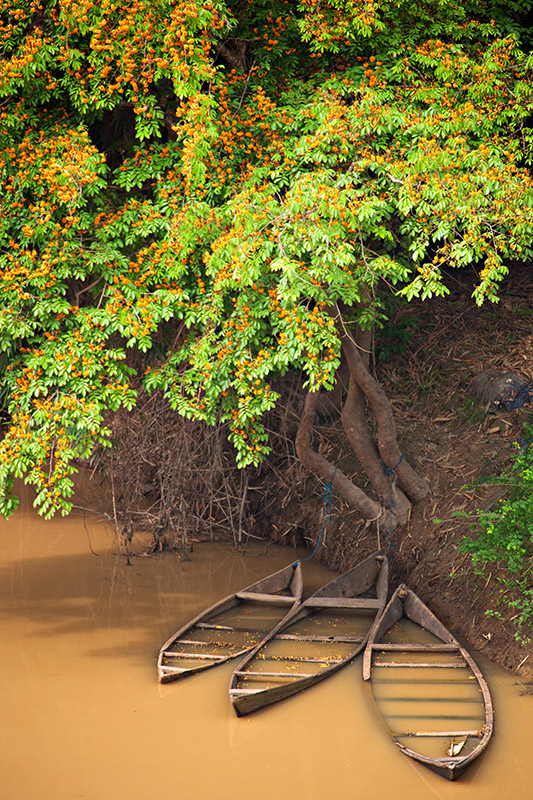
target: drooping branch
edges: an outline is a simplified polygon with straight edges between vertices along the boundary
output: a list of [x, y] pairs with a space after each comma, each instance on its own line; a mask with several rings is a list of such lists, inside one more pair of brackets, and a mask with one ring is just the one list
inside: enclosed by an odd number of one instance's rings
[[347, 389], [350, 377], [349, 371], [345, 359], [342, 359], [335, 376], [336, 382], [334, 387], [329, 391], [324, 391], [320, 392], [316, 410], [318, 415], [338, 415], [342, 408], [344, 396]]

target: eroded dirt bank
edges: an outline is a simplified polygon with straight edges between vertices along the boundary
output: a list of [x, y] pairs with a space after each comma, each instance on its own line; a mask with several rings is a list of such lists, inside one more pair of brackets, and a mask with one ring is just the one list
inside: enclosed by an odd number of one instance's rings
[[[488, 414], [472, 397], [469, 384], [483, 370], [523, 373], [533, 381], [533, 283], [528, 266], [515, 270], [504, 288], [502, 303], [477, 309], [470, 296], [471, 281], [454, 281], [449, 298], [400, 308], [380, 338], [374, 369], [393, 402], [403, 453], [430, 484], [430, 496], [414, 509], [408, 525], [391, 536], [392, 582], [406, 581], [453, 631], [498, 664], [515, 672], [525, 684], [533, 679], [533, 644], [518, 645], [511, 612], [499, 603], [498, 569], [477, 576], [469, 558], [457, 549], [469, 530], [467, 521], [455, 515], [492, 503], [499, 490], [486, 486], [471, 486], [476, 479], [498, 474], [508, 466], [526, 419], [533, 414], [533, 406]], [[113, 457], [115, 502], [118, 527], [127, 533], [141, 524], [141, 517], [129, 514], [131, 497], [149, 510], [145, 520], [154, 530], [154, 548], [169, 542], [182, 557], [189, 541], [232, 537], [238, 548], [258, 539], [313, 548], [317, 541], [325, 509], [322, 484], [303, 470], [294, 453], [294, 437], [303, 399], [294, 380], [281, 383], [283, 401], [270, 422], [274, 451], [269, 463], [259, 470], [235, 471], [232, 455], [219, 434], [196, 423], [184, 422], [156, 399], [147, 400], [133, 416], [114, 419], [114, 435], [119, 444]], [[327, 526], [315, 558], [334, 570], [343, 571], [377, 548], [388, 547], [389, 532], [365, 523], [338, 498], [333, 498], [332, 519]], [[316, 427], [314, 447], [365, 487], [334, 409], [323, 413]], [[503, 612], [503, 620], [486, 615], [490, 610]]]
[[[511, 611], [499, 601], [498, 568], [476, 575], [470, 558], [457, 549], [469, 531], [468, 522], [454, 515], [488, 505], [501, 491], [489, 486], [471, 486], [476, 479], [498, 474], [509, 465], [526, 420], [533, 415], [532, 405], [511, 412], [501, 408], [491, 415], [471, 396], [470, 383], [482, 370], [493, 369], [500, 373], [511, 371], [533, 377], [533, 286], [528, 270], [523, 268], [507, 283], [501, 304], [477, 310], [465, 287], [457, 282], [450, 298], [403, 310], [393, 323], [408, 334], [408, 344], [401, 354], [382, 359], [376, 366], [378, 377], [394, 400], [394, 407], [404, 453], [426, 478], [431, 490], [428, 498], [414, 508], [409, 525], [393, 534], [391, 546], [392, 581], [407, 581], [453, 631], [497, 664], [514, 671], [525, 684], [533, 679], [533, 644], [518, 644]], [[336, 500], [334, 516], [317, 557], [335, 570], [347, 569], [378, 545], [387, 545], [388, 531], [378, 533], [358, 520], [356, 515]], [[324, 504], [313, 481], [302, 475], [299, 493], [285, 494], [281, 485], [277, 486], [278, 498], [265, 513], [262, 529], [267, 532], [269, 523], [286, 536], [289, 530], [316, 542]], [[339, 423], [325, 417], [318, 433], [319, 444], [333, 461], [337, 451], [345, 470], [348, 460]], [[504, 619], [487, 615], [486, 611], [499, 611]], [[357, 474], [357, 465], [353, 464], [352, 474]]]

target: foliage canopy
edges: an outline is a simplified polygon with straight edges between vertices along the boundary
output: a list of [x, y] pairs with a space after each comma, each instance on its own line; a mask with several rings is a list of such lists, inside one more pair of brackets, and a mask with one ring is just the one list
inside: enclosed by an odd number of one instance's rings
[[278, 400], [271, 381], [288, 370], [301, 370], [310, 389], [332, 388], [340, 361], [341, 334], [349, 323], [366, 330], [384, 318], [377, 287], [386, 286], [408, 298], [445, 294], [449, 269], [475, 265], [479, 279], [472, 289], [477, 303], [496, 298], [510, 261], [532, 256], [532, 137], [528, 123], [533, 103], [532, 59], [525, 21], [531, 2], [454, 2], [443, 0], [136, 0], [124, 6], [108, 0], [15, 0], [0, 12], [0, 207], [0, 342], [1, 400], [8, 423], [0, 447], [0, 512], [8, 516], [16, 506], [13, 479], [24, 476], [37, 490], [36, 506], [47, 515], [70, 509], [72, 461], [109, 442], [105, 413], [136, 404], [127, 349], [139, 351], [145, 388], [162, 390], [181, 415], [227, 424], [241, 465], [257, 464], [269, 451], [262, 419]]

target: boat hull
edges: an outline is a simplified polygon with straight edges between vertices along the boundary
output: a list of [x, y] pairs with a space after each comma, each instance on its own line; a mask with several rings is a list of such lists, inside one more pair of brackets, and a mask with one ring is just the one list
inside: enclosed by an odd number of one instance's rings
[[[408, 587], [401, 585], [391, 598], [379, 622], [369, 637], [363, 660], [363, 678], [371, 684], [374, 701], [390, 734], [402, 753], [447, 779], [456, 780], [485, 749], [493, 732], [493, 707], [488, 685], [471, 655]], [[401, 627], [404, 619], [416, 626], [402, 632]], [[395, 726], [403, 724], [397, 719], [406, 719], [405, 730], [395, 730]], [[421, 699], [425, 703], [424, 714], [419, 710]], [[428, 697], [419, 697], [418, 691], [426, 691]]]
[[[225, 598], [206, 609], [184, 625], [169, 638], [160, 649], [157, 665], [159, 682], [169, 683], [225, 663], [244, 654], [255, 647], [269, 629], [276, 626], [293, 612], [301, 603], [303, 584], [301, 562], [295, 563]], [[235, 624], [234, 620], [240, 618], [247, 621]]]
[[[237, 716], [244, 716], [297, 694], [321, 682], [337, 672], [349, 663], [363, 650], [371, 628], [378, 620], [385, 603], [388, 581], [388, 563], [384, 557], [374, 555], [357, 566], [320, 589], [266, 636], [264, 640], [241, 661], [232, 674], [229, 690], [231, 703]], [[367, 592], [375, 584], [375, 595], [361, 599], [360, 594]], [[349, 625], [354, 626], [354, 635], [346, 635]], [[344, 633], [338, 636], [337, 626], [344, 627]]]

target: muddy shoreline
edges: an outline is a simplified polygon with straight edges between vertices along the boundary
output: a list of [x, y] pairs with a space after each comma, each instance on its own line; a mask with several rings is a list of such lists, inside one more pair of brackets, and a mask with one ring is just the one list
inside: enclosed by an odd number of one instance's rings
[[[533, 643], [519, 644], [511, 611], [499, 602], [500, 591], [498, 566], [477, 575], [469, 558], [459, 548], [465, 536], [472, 533], [463, 515], [492, 502], [498, 490], [475, 482], [490, 475], [498, 475], [508, 467], [525, 421], [533, 415], [533, 406], [489, 414], [471, 398], [470, 383], [482, 370], [515, 371], [533, 377], [533, 283], [526, 267], [508, 282], [500, 305], [479, 309], [473, 303], [466, 285], [458, 282], [449, 298], [402, 308], [390, 324], [390, 336], [396, 329], [411, 330], [407, 346], [397, 355], [375, 360], [375, 374], [392, 400], [403, 454], [430, 485], [430, 495], [413, 509], [408, 525], [391, 533], [366, 522], [337, 497], [333, 497], [331, 522], [323, 494], [324, 486], [301, 466], [294, 453], [294, 437], [304, 397], [295, 380], [287, 385], [282, 411], [270, 421], [275, 447], [269, 462], [257, 470], [236, 471], [231, 465], [231, 458], [217, 439], [217, 453], [222, 469], [212, 462], [213, 444], [197, 438], [198, 429], [178, 429], [175, 411], [168, 418], [174, 444], [171, 448], [162, 427], [157, 444], [176, 470], [176, 441], [182, 434], [194, 442], [207, 468], [204, 482], [190, 485], [191, 497], [181, 494], [188, 473], [174, 486], [172, 469], [163, 473], [167, 496], [180, 494], [180, 517], [173, 520], [161, 500], [162, 492], [153, 491], [155, 471], [146, 472], [146, 439], [135, 441], [135, 430], [144, 431], [150, 426], [133, 412], [127, 424], [114, 428], [118, 443], [115, 478], [93, 468], [80, 477], [78, 505], [99, 509], [113, 516], [112, 508], [124, 508], [117, 516], [117, 535], [130, 519], [132, 530], [159, 530], [157, 544], [170, 543], [180, 559], [192, 541], [226, 539], [245, 552], [247, 543], [270, 542], [314, 550], [322, 529], [322, 538], [313, 559], [338, 572], [347, 570], [377, 549], [388, 550], [391, 563], [391, 590], [400, 581], [408, 584], [455, 635], [498, 665], [512, 671], [527, 689], [533, 678]], [[364, 488], [364, 479], [348, 446], [335, 408], [318, 419], [315, 431], [315, 447]], [[144, 506], [150, 513], [143, 518], [120, 492], [120, 470], [126, 474], [140, 475]], [[212, 520], [217, 512], [208, 495], [219, 496], [218, 518], [207, 532], [198, 525], [200, 514], [191, 515], [191, 503], [200, 500]], [[132, 541], [124, 544], [124, 552], [141, 546], [134, 533]], [[223, 477], [216, 491], [211, 484], [215, 472]], [[192, 475], [198, 462], [191, 456], [186, 466]], [[150, 414], [148, 403], [141, 413]], [[190, 529], [183, 532], [183, 519]]]

